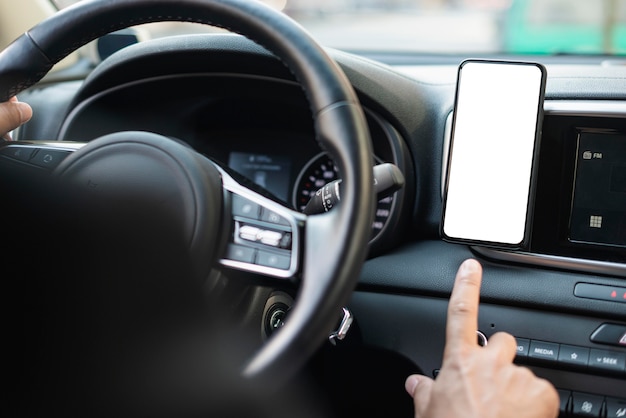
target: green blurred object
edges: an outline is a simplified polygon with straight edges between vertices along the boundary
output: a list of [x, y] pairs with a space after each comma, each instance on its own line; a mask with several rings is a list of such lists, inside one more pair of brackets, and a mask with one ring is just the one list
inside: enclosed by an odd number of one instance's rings
[[515, 0], [504, 16], [503, 35], [503, 50], [512, 53], [539, 54], [593, 54], [626, 55], [626, 0], [586, 0], [582, 1], [562, 0]]

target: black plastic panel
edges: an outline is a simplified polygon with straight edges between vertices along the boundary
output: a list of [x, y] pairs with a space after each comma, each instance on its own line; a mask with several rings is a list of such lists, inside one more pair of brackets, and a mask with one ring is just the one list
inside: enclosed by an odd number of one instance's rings
[[[428, 375], [440, 367], [445, 339], [445, 321], [448, 299], [439, 298], [355, 292], [349, 306], [359, 324], [364, 343], [396, 351], [410, 359]], [[587, 348], [592, 352], [608, 350], [605, 346], [590, 342], [591, 333], [604, 321], [600, 318], [585, 317], [546, 311], [532, 311], [525, 309], [481, 303], [479, 317], [479, 329], [489, 337], [499, 331], [509, 332], [515, 336], [548, 343], [556, 350], [562, 345]], [[563, 362], [540, 361], [519, 358], [518, 362], [529, 366], [537, 375], [548, 378], [557, 388], [601, 396], [623, 397], [626, 392], [626, 373], [608, 373], [597, 368], [587, 368], [573, 367]], [[626, 356], [626, 348], [611, 347], [610, 352], [619, 356]]]

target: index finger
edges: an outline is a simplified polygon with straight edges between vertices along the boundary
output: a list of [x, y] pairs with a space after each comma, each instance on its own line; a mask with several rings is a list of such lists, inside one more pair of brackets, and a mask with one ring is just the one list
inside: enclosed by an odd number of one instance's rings
[[0, 103], [0, 137], [15, 129], [32, 117], [32, 109], [28, 104], [19, 102], [16, 97], [12, 97], [9, 101]]
[[482, 268], [478, 261], [472, 259], [468, 259], [463, 262], [459, 268], [456, 276], [453, 290], [449, 301], [446, 331], [446, 351], [455, 348], [466, 346], [477, 346], [477, 340], [476, 332], [478, 327], [478, 310], [482, 277]]

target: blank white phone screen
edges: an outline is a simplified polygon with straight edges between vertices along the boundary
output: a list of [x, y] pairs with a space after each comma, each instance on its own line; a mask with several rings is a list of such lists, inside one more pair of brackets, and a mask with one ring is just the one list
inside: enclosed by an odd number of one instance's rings
[[537, 64], [499, 63], [478, 61], [463, 63], [459, 69], [456, 100], [454, 112], [445, 204], [443, 232], [448, 238], [518, 245], [524, 241], [529, 201], [534, 152], [538, 126], [543, 105], [544, 69]]

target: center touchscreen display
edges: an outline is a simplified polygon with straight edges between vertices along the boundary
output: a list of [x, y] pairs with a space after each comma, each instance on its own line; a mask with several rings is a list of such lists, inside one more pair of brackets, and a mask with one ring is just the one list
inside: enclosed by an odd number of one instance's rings
[[578, 137], [576, 167], [570, 221], [570, 241], [581, 242], [626, 247], [626, 134], [616, 134], [581, 132]]

